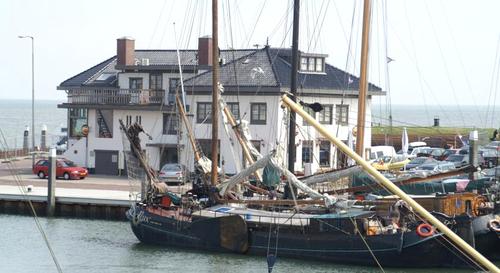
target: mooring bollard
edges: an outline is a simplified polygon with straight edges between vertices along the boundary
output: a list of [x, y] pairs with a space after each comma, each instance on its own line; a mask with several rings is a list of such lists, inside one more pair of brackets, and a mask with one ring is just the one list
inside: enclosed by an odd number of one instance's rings
[[56, 172], [56, 167], [57, 161], [56, 159], [57, 157], [55, 148], [51, 148], [49, 154], [49, 161], [48, 180], [48, 184], [47, 205], [47, 216], [51, 217], [54, 216], [55, 208], [56, 204], [55, 203], [55, 194]]
[[27, 154], [29, 151], [29, 128], [27, 125], [26, 127], [23, 134], [23, 152]]
[[[475, 130], [470, 132], [469, 137], [469, 164], [477, 168], [479, 164], [478, 159], [478, 132], [479, 131]], [[478, 178], [477, 172], [473, 172], [469, 173], [469, 180], [474, 180]]]
[[46, 140], [47, 126], [45, 125], [42, 126], [41, 134], [41, 138], [40, 143], [41, 149], [42, 151], [46, 151], [47, 147], [46, 144]]

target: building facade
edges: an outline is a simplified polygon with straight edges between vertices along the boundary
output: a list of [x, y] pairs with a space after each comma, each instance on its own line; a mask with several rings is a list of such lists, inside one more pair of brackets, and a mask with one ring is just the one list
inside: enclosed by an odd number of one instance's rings
[[[93, 173], [115, 175], [124, 174], [125, 165], [123, 153], [124, 147], [120, 130], [119, 120], [128, 125], [138, 121], [151, 137], [141, 136], [141, 140], [152, 166], [157, 170], [167, 163], [182, 163], [192, 170], [194, 165], [193, 151], [176, 111], [175, 100], [176, 90], [181, 90], [178, 58], [176, 50], [136, 50], [132, 38], [124, 37], [117, 40], [117, 54], [61, 83], [57, 88], [67, 92], [67, 101], [57, 107], [68, 109], [68, 149], [63, 156], [89, 168]], [[290, 90], [291, 60], [291, 49], [266, 47], [258, 49], [220, 50], [220, 82], [224, 88], [222, 96], [235, 117], [247, 122], [252, 136], [252, 143], [263, 155], [281, 145], [286, 149], [289, 119], [286, 110], [280, 106], [280, 97]], [[342, 140], [347, 141], [349, 132], [356, 124], [358, 88], [358, 78], [325, 63], [326, 55], [300, 52], [300, 63], [298, 99], [305, 104], [319, 102], [324, 109], [317, 113], [305, 107], [319, 122], [326, 126]], [[187, 114], [196, 139], [204, 154], [210, 157], [211, 134], [212, 50], [212, 41], [210, 37], [201, 37], [196, 50], [179, 50]], [[320, 168], [330, 169], [345, 164], [346, 159], [327, 141], [299, 117], [297, 117], [296, 145], [297, 149], [296, 170], [314, 172]], [[235, 173], [244, 166], [242, 151], [232, 132], [227, 133], [224, 125], [219, 123], [219, 163], [226, 173]], [[369, 85], [365, 137], [366, 149], [371, 141], [371, 96], [385, 94], [379, 87]]]

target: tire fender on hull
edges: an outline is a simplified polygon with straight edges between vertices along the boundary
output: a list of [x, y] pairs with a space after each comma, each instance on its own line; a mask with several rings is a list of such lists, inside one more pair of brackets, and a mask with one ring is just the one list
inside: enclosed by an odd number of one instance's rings
[[211, 248], [220, 249], [224, 251], [239, 253], [246, 253], [249, 247], [248, 240], [248, 233], [247, 224], [240, 215], [231, 215], [229, 216], [211, 218], [195, 221], [192, 222], [191, 230], [194, 235], [204, 240], [207, 248]]

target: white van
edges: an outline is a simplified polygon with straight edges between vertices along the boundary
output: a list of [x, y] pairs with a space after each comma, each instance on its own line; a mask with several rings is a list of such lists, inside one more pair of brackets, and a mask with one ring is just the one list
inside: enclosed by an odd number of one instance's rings
[[395, 157], [396, 156], [396, 152], [393, 146], [373, 146], [370, 148], [369, 159], [370, 160], [376, 160], [381, 158], [385, 156]]

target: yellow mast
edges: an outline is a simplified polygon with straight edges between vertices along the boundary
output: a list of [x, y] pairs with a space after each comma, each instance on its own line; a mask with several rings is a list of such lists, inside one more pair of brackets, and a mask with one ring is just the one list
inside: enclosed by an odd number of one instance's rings
[[368, 86], [368, 60], [369, 46], [370, 28], [371, 6], [371, 0], [364, 0], [363, 22], [362, 35], [361, 63], [360, 71], [359, 90], [358, 104], [357, 127], [356, 147], [356, 151], [359, 156], [363, 157], [364, 147], [365, 122], [366, 108], [366, 97]]
[[323, 126], [309, 115], [297, 104], [290, 99], [287, 95], [283, 95], [282, 100], [285, 105], [298, 114], [311, 125], [315, 127], [318, 131], [320, 133], [328, 139], [339, 149], [353, 159], [368, 173], [374, 177], [375, 179], [392, 193], [398, 196], [410, 206], [421, 216], [433, 225], [444, 234], [460, 248], [473, 258], [479, 264], [483, 266], [491, 272], [495, 272], [500, 273], [500, 269], [492, 263], [462, 239], [415, 201], [385, 177], [360, 156], [350, 149], [348, 146], [338, 139]]

